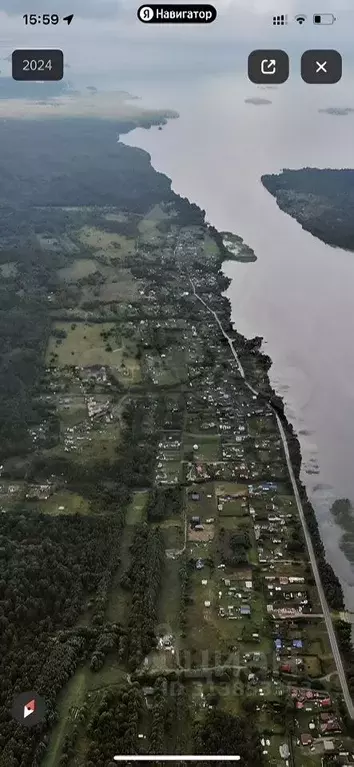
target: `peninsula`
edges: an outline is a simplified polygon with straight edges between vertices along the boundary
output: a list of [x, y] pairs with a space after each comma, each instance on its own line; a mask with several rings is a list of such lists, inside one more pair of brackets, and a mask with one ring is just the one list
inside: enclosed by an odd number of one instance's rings
[[261, 180], [266, 189], [274, 196], [280, 209], [287, 213], [297, 220], [303, 228], [326, 243], [332, 246], [349, 250], [354, 250], [354, 223], [352, 213], [354, 201], [354, 169], [326, 169], [304, 168], [297, 170], [284, 169], [280, 174], [263, 175]]

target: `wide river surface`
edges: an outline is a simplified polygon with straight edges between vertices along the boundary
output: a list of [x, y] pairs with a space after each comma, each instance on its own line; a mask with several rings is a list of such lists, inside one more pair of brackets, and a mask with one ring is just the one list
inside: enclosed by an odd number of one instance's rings
[[[124, 143], [148, 150], [154, 168], [171, 178], [173, 189], [205, 209], [207, 220], [220, 230], [228, 230], [238, 234], [253, 248], [258, 260], [252, 264], [224, 263], [224, 272], [233, 279], [228, 292], [232, 307], [232, 318], [238, 330], [248, 336], [259, 335], [264, 338], [264, 348], [273, 360], [270, 376], [272, 384], [284, 398], [287, 414], [299, 435], [303, 458], [302, 476], [315, 507], [328, 558], [341, 580], [348, 609], [354, 609], [354, 568], [340, 548], [341, 531], [333, 521], [329, 506], [337, 496], [354, 499], [354, 358], [353, 347], [354, 325], [354, 253], [331, 248], [304, 231], [296, 221], [279, 210], [274, 199], [260, 184], [261, 174], [278, 172], [284, 167], [354, 167], [353, 116], [339, 117], [318, 112], [320, 107], [347, 106], [344, 88], [325, 86], [310, 88], [304, 84], [288, 89], [260, 89], [233, 78], [220, 77], [179, 87], [170, 84], [166, 92], [139, 88], [145, 105], [176, 108], [181, 116], [161, 129], [137, 130], [123, 137]], [[273, 101], [267, 105], [246, 104], [244, 99], [256, 96]]]

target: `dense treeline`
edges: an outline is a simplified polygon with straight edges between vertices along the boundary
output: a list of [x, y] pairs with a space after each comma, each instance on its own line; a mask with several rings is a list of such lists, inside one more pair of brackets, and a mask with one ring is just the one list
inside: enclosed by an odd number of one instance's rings
[[152, 754], [162, 754], [167, 753], [167, 748], [165, 742], [165, 730], [167, 723], [168, 711], [167, 685], [164, 679], [162, 677], [157, 679], [155, 683], [151, 709], [151, 724], [149, 738], [149, 752]]
[[138, 727], [141, 716], [143, 701], [143, 696], [139, 683], [134, 683], [123, 687], [116, 691], [111, 690], [104, 693], [98, 706], [93, 711], [91, 717], [89, 711], [89, 719], [86, 730], [89, 740], [89, 745], [85, 759], [85, 767], [94, 767], [115, 764], [112, 759], [115, 754], [136, 754], [138, 746]]
[[51, 456], [37, 455], [32, 458], [27, 474], [27, 479], [32, 482], [47, 482], [53, 476], [61, 478], [61, 481], [69, 486], [71, 491], [78, 493], [92, 502], [92, 507], [95, 513], [103, 511], [122, 509], [129, 502], [131, 495], [128, 468], [126, 474], [122, 469], [122, 462], [118, 460], [110, 462], [108, 459], [96, 460], [94, 464], [76, 462], [65, 456]]
[[180, 514], [182, 507], [182, 488], [180, 486], [166, 488], [158, 487], [153, 487], [150, 492], [147, 507], [147, 515], [148, 521], [152, 522], [161, 521], [166, 518]]
[[173, 720], [172, 737], [174, 740], [174, 754], [184, 754], [189, 753], [189, 740], [188, 736], [192, 717], [189, 704], [188, 693], [185, 686], [177, 681], [174, 685], [172, 701], [171, 707]]
[[326, 560], [325, 548], [320, 536], [318, 524], [314, 510], [308, 499], [305, 487], [299, 482], [302, 498], [302, 502], [307, 525], [310, 533], [313, 546], [315, 553], [320, 576], [324, 591], [329, 607], [334, 610], [339, 610], [344, 609], [344, 600], [342, 588], [338, 577], [334, 572], [333, 568]]
[[277, 413], [281, 421], [285, 431], [289, 448], [290, 455], [300, 494], [308, 529], [310, 533], [313, 546], [324, 591], [330, 608], [334, 610], [339, 610], [344, 609], [344, 601], [342, 589], [339, 579], [334, 572], [332, 567], [326, 560], [325, 549], [320, 534], [315, 512], [308, 498], [306, 489], [299, 478], [301, 463], [301, 451], [299, 442], [292, 426], [287, 420], [284, 411], [283, 401], [280, 397], [276, 397], [275, 392], [272, 397], [272, 407]]
[[191, 599], [191, 575], [196, 566], [193, 561], [187, 559], [186, 555], [184, 552], [180, 561], [179, 573], [180, 585], [180, 608], [179, 619], [182, 636], [185, 636], [187, 621], [187, 607]]
[[248, 559], [247, 552], [251, 545], [251, 543], [248, 531], [233, 532], [221, 527], [219, 534], [219, 554], [221, 562], [231, 567], [236, 567], [239, 565], [248, 564]]
[[134, 121], [104, 121], [100, 119], [75, 118], [71, 120], [35, 121], [3, 121], [0, 128], [0, 137], [2, 149], [1, 164], [1, 177], [7, 181], [0, 190], [0, 201], [7, 205], [15, 204], [66, 206], [102, 206], [111, 205], [139, 213], [143, 213], [161, 200], [172, 201], [177, 197], [171, 190], [171, 182], [166, 176], [151, 170], [150, 157], [146, 152], [129, 147], [117, 142], [117, 133], [124, 133], [134, 127]]
[[[206, 211], [199, 208], [197, 204], [191, 202], [186, 198], [176, 195], [173, 198], [174, 208], [178, 214], [180, 222], [185, 226], [200, 226], [204, 224]], [[166, 198], [163, 199], [167, 202]]]
[[350, 250], [354, 250], [354, 226], [352, 212], [354, 201], [354, 169], [327, 169], [306, 168], [298, 170], [285, 169], [280, 174], [262, 176], [261, 181], [268, 191], [275, 197], [280, 208], [291, 215], [308, 231], [328, 244]]
[[123, 576], [122, 585], [131, 591], [131, 603], [128, 623], [127, 650], [127, 661], [131, 669], [136, 669], [148, 653], [156, 644], [155, 629], [157, 617], [157, 608], [165, 555], [163, 537], [159, 528], [151, 528], [144, 523], [136, 529], [131, 550], [131, 563], [129, 569]]
[[201, 722], [196, 725], [195, 732], [195, 753], [202, 755], [240, 755], [243, 767], [261, 767], [264, 763], [259, 736], [252, 719], [238, 716], [236, 717], [227, 712], [217, 709], [210, 709], [206, 714]]
[[119, 476], [127, 486], [136, 488], [151, 486], [156, 458], [158, 436], [155, 427], [154, 413], [156, 409], [152, 401], [144, 398], [129, 401], [123, 413], [124, 427], [122, 434], [122, 443], [118, 450], [119, 460]]
[[46, 725], [36, 730], [20, 728], [9, 715], [14, 696], [25, 689], [35, 689], [46, 697], [51, 712], [58, 692], [73, 672], [84, 650], [83, 636], [67, 638], [64, 646], [52, 643], [57, 631], [74, 624], [88, 597], [92, 595], [93, 613], [102, 606], [102, 591], [111, 574], [112, 552], [116, 552], [120, 537], [120, 524], [113, 516], [108, 518], [75, 516], [52, 518], [34, 513], [27, 517], [19, 513], [2, 515], [0, 533], [0, 715], [1, 722], [0, 747], [0, 764], [4, 767], [17, 767], [37, 764], [36, 749], [40, 741], [45, 742]]
[[[44, 354], [50, 331], [50, 321], [46, 299], [47, 285], [51, 278], [53, 266], [57, 263], [53, 257], [51, 264], [36, 248], [28, 246], [27, 250], [2, 251], [0, 263], [18, 263], [18, 271], [13, 277], [0, 281], [0, 459], [14, 452], [30, 449], [29, 428], [40, 421], [44, 415], [50, 415], [47, 407], [35, 400], [38, 381], [42, 378], [44, 370]], [[11, 218], [11, 228], [17, 225], [18, 215]]]
[[344, 661], [348, 685], [352, 697], [354, 697], [354, 653], [351, 636], [352, 632], [352, 625], [343, 621], [335, 621], [335, 628], [339, 645]]

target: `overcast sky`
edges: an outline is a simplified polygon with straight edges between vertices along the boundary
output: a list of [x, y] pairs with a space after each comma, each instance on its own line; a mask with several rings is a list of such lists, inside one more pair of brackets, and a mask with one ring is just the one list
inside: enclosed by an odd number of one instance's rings
[[[30, 7], [27, 0], [0, 0], [0, 43], [3, 59], [17, 47], [62, 47], [70, 69], [67, 73], [68, 77], [78, 74], [90, 76], [108, 73], [117, 80], [129, 77], [144, 78], [188, 77], [192, 74], [232, 72], [246, 67], [247, 53], [255, 48], [280, 47], [294, 54], [307, 48], [338, 48], [349, 62], [353, 55], [354, 15], [353, 0], [303, 0], [261, 0], [217, 0], [218, 17], [214, 23], [206, 26], [198, 25], [146, 25], [138, 21], [136, 13], [139, 3], [130, 0], [31, 0]], [[63, 15], [74, 12], [75, 18], [69, 28], [63, 21], [55, 27], [25, 27], [22, 13], [58, 12], [60, 6]], [[312, 13], [322, 11], [334, 12], [337, 22], [332, 26], [317, 28], [312, 23]], [[288, 13], [290, 23], [286, 28], [273, 28], [271, 21], [273, 13]], [[293, 21], [294, 15], [304, 11], [307, 15], [307, 22], [301, 27]], [[2, 73], [8, 73], [9, 65], [3, 62]]]

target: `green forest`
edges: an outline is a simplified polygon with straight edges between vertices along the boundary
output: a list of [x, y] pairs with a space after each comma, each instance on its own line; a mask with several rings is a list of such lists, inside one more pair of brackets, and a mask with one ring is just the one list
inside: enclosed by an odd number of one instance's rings
[[354, 250], [354, 227], [352, 213], [354, 198], [354, 169], [330, 169], [304, 168], [297, 170], [284, 169], [280, 174], [263, 175], [261, 179], [264, 186], [275, 197], [280, 208], [294, 217], [307, 231], [332, 246], [349, 250]]

